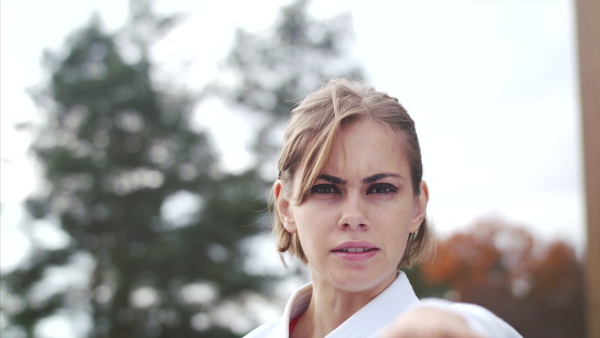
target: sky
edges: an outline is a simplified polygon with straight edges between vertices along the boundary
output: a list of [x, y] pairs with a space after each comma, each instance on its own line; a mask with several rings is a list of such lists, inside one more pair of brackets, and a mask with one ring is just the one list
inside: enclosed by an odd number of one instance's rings
[[[416, 122], [423, 154], [424, 176], [430, 188], [429, 217], [441, 237], [463, 229], [479, 219], [496, 218], [525, 227], [543, 241], [562, 239], [575, 246], [581, 255], [585, 241], [584, 207], [574, 4], [566, 0], [396, 1], [321, 0], [311, 3], [310, 11], [316, 18], [325, 19], [347, 11], [352, 17], [354, 36], [349, 56], [362, 66], [371, 85], [398, 98]], [[34, 234], [48, 246], [62, 246], [68, 239], [50, 222], [28, 222], [20, 204], [40, 183], [39, 169], [27, 151], [31, 140], [31, 134], [17, 128], [20, 123], [44, 121], [44, 110], [35, 106], [28, 93], [46, 80], [41, 61], [44, 50], [59, 52], [69, 34], [86, 23], [98, 11], [108, 31], [117, 30], [127, 18], [127, 1], [121, 0], [2, 0], [0, 14], [0, 80], [0, 181], [0, 273], [14, 269], [26, 255], [31, 244], [21, 232], [24, 227], [36, 228]], [[237, 26], [259, 34], [269, 28], [277, 17], [279, 7], [289, 1], [263, 0], [245, 1], [164, 0], [155, 2], [162, 12], [183, 11], [187, 19], [154, 47], [152, 57], [164, 74], [176, 77], [180, 84], [199, 90], [218, 75], [219, 65], [229, 50]], [[252, 137], [249, 118], [216, 100], [208, 100], [197, 107], [194, 120], [198, 128], [210, 132], [226, 170], [241, 171], [251, 162], [246, 149]], [[41, 332], [65, 332], [65, 337], [78, 335], [65, 321], [42, 324]], [[275, 256], [272, 248], [262, 245], [266, 255]]]
[[[312, 3], [309, 10], [316, 18], [325, 19], [344, 12], [351, 13], [354, 35], [349, 56], [362, 66], [371, 85], [398, 98], [416, 122], [423, 153], [424, 177], [430, 188], [429, 217], [441, 237], [467, 227], [478, 219], [496, 218], [525, 227], [543, 240], [564, 239], [582, 252], [585, 239], [575, 21], [573, 1], [558, 0], [448, 1], [362, 1], [322, 0]], [[43, 121], [44, 110], [35, 106], [28, 92], [42, 84], [45, 78], [41, 62], [43, 50], [59, 52], [69, 34], [86, 23], [94, 11], [99, 13], [106, 28], [114, 32], [127, 18], [127, 1], [108, 0], [84, 1], [66, 0], [44, 1], [3, 0], [1, 4], [1, 111], [0, 120], [1, 170], [1, 250], [0, 271], [8, 271], [18, 264], [30, 245], [20, 231], [26, 223], [20, 203], [39, 185], [39, 171], [27, 150], [31, 140], [30, 134], [16, 127], [19, 123]], [[218, 75], [219, 65], [232, 45], [234, 30], [239, 26], [257, 34], [269, 28], [277, 17], [279, 7], [289, 1], [262, 0], [248, 1], [178, 1], [157, 1], [158, 10], [165, 12], [183, 11], [187, 19], [153, 48], [153, 58], [165, 74], [175, 75], [182, 84], [198, 90]], [[196, 107], [195, 120], [200, 129], [208, 130], [220, 152], [224, 169], [242, 171], [250, 162], [246, 149], [252, 136], [247, 127], [249, 118], [230, 109], [219, 100], [209, 100]], [[59, 244], [67, 239], [49, 223], [39, 223], [37, 234]], [[216, 108], [221, 114], [209, 114]]]

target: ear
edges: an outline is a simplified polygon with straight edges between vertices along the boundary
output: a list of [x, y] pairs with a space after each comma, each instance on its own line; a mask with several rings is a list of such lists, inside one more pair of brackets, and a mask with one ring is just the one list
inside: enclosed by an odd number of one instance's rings
[[286, 196], [284, 184], [282, 180], [277, 180], [274, 185], [273, 190], [275, 201], [275, 206], [277, 209], [279, 218], [283, 225], [286, 230], [291, 233], [296, 233], [297, 231], [295, 220], [293, 213], [291, 209], [291, 204], [289, 200], [284, 196]]
[[426, 214], [426, 210], [429, 198], [429, 194], [428, 187], [425, 181], [421, 181], [420, 186], [420, 192], [419, 196], [415, 197], [415, 207], [413, 216], [411, 220], [410, 233], [416, 232], [420, 227], [424, 219]]

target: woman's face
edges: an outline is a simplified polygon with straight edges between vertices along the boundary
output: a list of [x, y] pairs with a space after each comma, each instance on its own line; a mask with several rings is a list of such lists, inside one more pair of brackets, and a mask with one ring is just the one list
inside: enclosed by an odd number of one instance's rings
[[288, 200], [284, 196], [294, 196], [300, 186], [302, 171], [294, 173], [293, 192], [282, 194], [283, 185], [279, 181], [275, 187], [277, 206], [286, 230], [292, 233], [297, 232], [310, 267], [313, 284], [327, 283], [338, 289], [354, 292], [384, 290], [395, 279], [397, 267], [404, 253], [409, 233], [417, 231], [424, 217], [428, 198], [426, 183], [421, 182], [421, 194], [414, 197], [411, 183], [409, 163], [404, 154], [402, 138], [379, 124], [366, 120], [360, 120], [343, 128], [340, 136], [334, 143], [329, 161], [313, 185], [309, 196], [299, 205]]

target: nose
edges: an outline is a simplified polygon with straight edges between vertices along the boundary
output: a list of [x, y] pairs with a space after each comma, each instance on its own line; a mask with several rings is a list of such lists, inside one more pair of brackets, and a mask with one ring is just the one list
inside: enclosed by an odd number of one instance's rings
[[367, 218], [365, 216], [365, 206], [363, 201], [360, 196], [353, 195], [355, 196], [348, 196], [345, 200], [342, 207], [342, 212], [338, 223], [338, 227], [343, 230], [367, 230], [369, 227]]

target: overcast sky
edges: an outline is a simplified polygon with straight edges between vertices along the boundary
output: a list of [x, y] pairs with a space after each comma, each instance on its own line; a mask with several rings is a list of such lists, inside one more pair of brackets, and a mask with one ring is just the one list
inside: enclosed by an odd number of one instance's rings
[[[426, 180], [430, 188], [429, 216], [442, 237], [483, 217], [497, 217], [526, 227], [545, 240], [561, 238], [581, 249], [585, 239], [582, 183], [574, 3], [561, 0], [535, 1], [448, 1], [360, 1], [320, 0], [311, 5], [311, 12], [320, 19], [348, 11], [352, 13], [355, 35], [350, 56], [364, 67], [369, 82], [376, 88], [398, 98], [415, 120], [422, 145]], [[44, 77], [40, 63], [43, 49], [59, 50], [68, 34], [88, 21], [94, 11], [98, 11], [109, 31], [118, 28], [127, 18], [127, 1], [1, 0], [1, 157], [1, 269], [12, 268], [27, 246], [17, 227], [23, 216], [19, 204], [37, 184], [35, 167], [25, 153], [31, 138], [25, 133], [14, 128], [16, 123], [41, 119], [43, 111], [36, 109], [26, 90], [40, 84]], [[242, 26], [255, 33], [267, 29], [275, 20], [279, 6], [288, 2], [271, 0], [237, 1], [165, 1], [157, 1], [160, 10], [188, 12], [187, 19], [154, 48], [154, 57], [164, 71], [177, 75], [182, 84], [198, 89], [217, 75], [218, 65], [230, 48], [235, 27]], [[249, 162], [244, 150], [251, 136], [246, 128], [248, 117], [232, 112], [219, 102], [213, 100], [201, 104], [196, 111], [196, 122], [212, 134], [226, 168], [239, 171]], [[61, 236], [46, 225], [46, 234], [60, 242]], [[223, 114], [208, 114], [214, 109], [221, 109]]]

